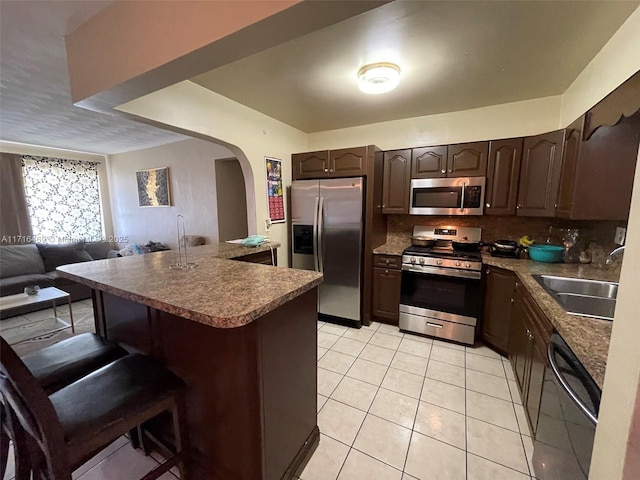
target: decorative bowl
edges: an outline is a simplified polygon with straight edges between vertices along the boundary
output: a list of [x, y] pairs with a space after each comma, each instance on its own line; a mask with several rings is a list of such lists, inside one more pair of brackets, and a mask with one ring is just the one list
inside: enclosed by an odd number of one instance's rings
[[548, 263], [552, 263], [561, 261], [563, 257], [564, 247], [551, 245], [529, 245], [528, 250], [530, 259], [535, 261]]

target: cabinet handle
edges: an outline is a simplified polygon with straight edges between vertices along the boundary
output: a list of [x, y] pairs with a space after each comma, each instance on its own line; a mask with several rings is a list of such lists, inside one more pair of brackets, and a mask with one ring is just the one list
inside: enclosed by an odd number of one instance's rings
[[554, 204], [554, 208], [558, 209], [556, 208], [558, 208], [558, 204], [556, 204], [558, 203]]
[[519, 283], [517, 282], [516, 281], [514, 287], [517, 289], [519, 287]]
[[453, 173], [453, 169], [451, 169], [450, 168], [449, 173]]
[[446, 169], [442, 169], [441, 172], [442, 174], [446, 174]]
[[332, 173], [334, 172], [334, 169], [330, 169], [329, 172]]
[[515, 303], [515, 299], [513, 298], [510, 299], [511, 304], [514, 304]]
[[389, 272], [389, 271], [387, 268], [385, 271], [385, 274], [388, 274]]
[[522, 204], [518, 204], [517, 207], [517, 209], [521, 209], [522, 208]]
[[486, 270], [486, 275], [490, 275], [490, 270], [488, 267]]
[[329, 173], [329, 169], [325, 168], [324, 171], [325, 173]]
[[385, 259], [385, 263], [388, 264], [390, 263], [390, 260], [389, 259]]
[[388, 205], [384, 204], [383, 203], [382, 208], [387, 208], [387, 206]]
[[490, 203], [486, 203], [485, 206], [487, 208], [491, 208], [491, 204]]

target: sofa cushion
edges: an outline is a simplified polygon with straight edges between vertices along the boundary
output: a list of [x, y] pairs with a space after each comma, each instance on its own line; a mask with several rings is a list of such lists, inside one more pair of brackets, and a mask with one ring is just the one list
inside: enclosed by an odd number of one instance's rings
[[44, 261], [45, 269], [47, 271], [55, 270], [58, 266], [89, 261], [93, 260], [90, 254], [85, 251], [85, 242], [79, 242], [70, 244], [36, 244], [39, 251]]
[[119, 250], [119, 245], [113, 242], [102, 241], [97, 242], [86, 242], [85, 249], [94, 260], [104, 259], [108, 258], [109, 252], [113, 250]]
[[0, 246], [0, 278], [6, 278], [20, 275], [45, 273], [45, 264], [35, 244], [27, 244], [25, 245], [4, 245]]
[[0, 279], [0, 291], [2, 296], [12, 295], [20, 293], [23, 293], [25, 286], [37, 285], [42, 288], [49, 287], [54, 285], [54, 279], [50, 278], [47, 274], [27, 274], [25, 275], [19, 275]]

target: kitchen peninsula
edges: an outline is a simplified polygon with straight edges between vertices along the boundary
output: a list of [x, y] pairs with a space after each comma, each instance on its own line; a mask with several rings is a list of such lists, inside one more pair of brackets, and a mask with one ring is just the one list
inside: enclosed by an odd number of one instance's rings
[[[187, 383], [188, 428], [192, 447], [193, 479], [271, 479], [291, 478], [312, 453], [319, 440], [316, 418], [316, 322], [317, 288], [323, 277], [317, 273], [216, 258], [220, 256], [230, 258], [257, 251], [245, 247], [214, 245], [190, 249], [188, 261], [200, 264], [191, 270], [173, 270], [168, 267], [177, 262], [177, 254], [172, 251], [68, 265], [59, 268], [59, 274], [92, 288], [97, 333], [120, 343], [131, 351], [142, 352], [160, 360]], [[164, 438], [160, 422], [145, 428]]]

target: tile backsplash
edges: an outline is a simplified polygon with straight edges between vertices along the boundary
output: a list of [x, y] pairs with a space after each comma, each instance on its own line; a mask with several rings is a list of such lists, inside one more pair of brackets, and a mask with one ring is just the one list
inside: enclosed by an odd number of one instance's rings
[[550, 218], [507, 216], [429, 216], [387, 215], [388, 238], [406, 237], [410, 236], [414, 225], [432, 225], [441, 226], [452, 225], [482, 228], [482, 241], [488, 243], [501, 239], [517, 240], [523, 235], [527, 235], [539, 243], [545, 243], [549, 235], [549, 227], [579, 229], [586, 246], [590, 245], [589, 250], [591, 251], [594, 263], [601, 263], [609, 252], [617, 246], [613, 241], [616, 228], [621, 226], [626, 227], [626, 222], [614, 221], [578, 221]]

